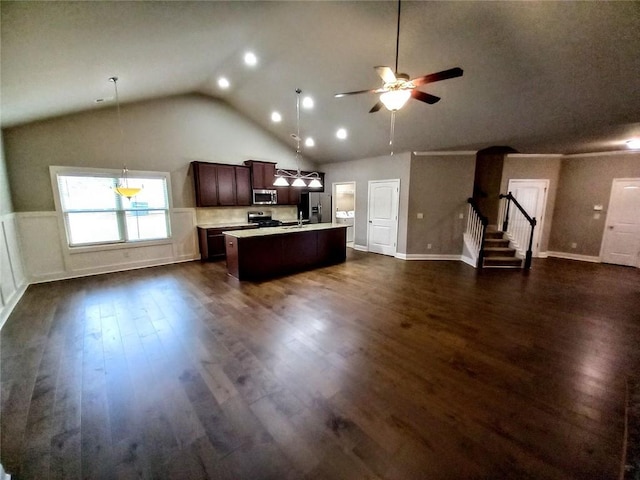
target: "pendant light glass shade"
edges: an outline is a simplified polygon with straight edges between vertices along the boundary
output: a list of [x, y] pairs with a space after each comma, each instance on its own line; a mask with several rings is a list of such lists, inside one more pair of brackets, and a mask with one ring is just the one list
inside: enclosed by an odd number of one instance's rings
[[322, 183], [317, 178], [313, 178], [315, 179], [312, 179], [308, 186], [308, 187], [313, 188], [320, 188], [322, 187]]
[[296, 177], [292, 184], [293, 187], [306, 187], [306, 183], [301, 179], [303, 178], [298, 177], [297, 179]]
[[275, 186], [281, 186], [285, 187], [290, 185], [289, 184], [287, 180], [282, 176], [277, 176], [273, 184]]
[[128, 176], [128, 169], [124, 166], [122, 172], [121, 178], [118, 183], [118, 185], [113, 190], [120, 195], [130, 199], [138, 194], [143, 189], [139, 187], [129, 187]]

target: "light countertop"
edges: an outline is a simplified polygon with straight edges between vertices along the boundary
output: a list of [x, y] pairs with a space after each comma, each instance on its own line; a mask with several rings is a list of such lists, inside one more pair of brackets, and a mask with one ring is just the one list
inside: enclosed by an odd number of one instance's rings
[[243, 238], [263, 236], [283, 234], [288, 234], [304, 232], [317, 231], [340, 228], [345, 228], [348, 226], [343, 224], [323, 223], [318, 223], [314, 224], [304, 224], [301, 228], [296, 225], [291, 226], [265, 227], [257, 229], [241, 230], [223, 232], [224, 234], [238, 238]]

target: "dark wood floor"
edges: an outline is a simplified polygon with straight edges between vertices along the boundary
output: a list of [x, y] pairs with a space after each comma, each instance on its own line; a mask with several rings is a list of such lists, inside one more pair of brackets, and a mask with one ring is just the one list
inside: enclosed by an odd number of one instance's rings
[[192, 263], [30, 286], [1, 332], [2, 375], [1, 462], [17, 479], [325, 479], [616, 479], [621, 463], [625, 377], [640, 372], [640, 273], [635, 269], [551, 259], [535, 261], [531, 273], [501, 270], [478, 272], [461, 262], [409, 262], [352, 251], [344, 264], [261, 283], [240, 283], [226, 275], [224, 263]]

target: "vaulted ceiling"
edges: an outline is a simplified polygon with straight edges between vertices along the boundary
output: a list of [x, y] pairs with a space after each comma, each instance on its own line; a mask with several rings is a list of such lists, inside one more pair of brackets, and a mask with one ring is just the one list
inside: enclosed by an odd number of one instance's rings
[[[381, 81], [372, 68], [377, 65], [395, 66], [397, 2], [11, 2], [1, 1], [1, 84], [2, 128], [6, 128], [54, 116], [113, 105], [113, 86], [107, 79], [117, 74], [121, 102], [125, 103], [195, 91], [222, 100], [293, 147], [290, 133], [295, 131], [295, 88], [300, 88], [315, 101], [314, 109], [301, 111], [302, 136], [312, 135], [317, 145], [304, 151], [306, 157], [322, 163], [389, 154], [390, 113], [384, 109], [374, 114], [367, 113], [377, 100], [373, 93], [336, 99], [337, 92], [381, 87]], [[464, 76], [420, 88], [443, 99], [432, 106], [411, 100], [397, 115], [395, 151], [472, 150], [503, 144], [528, 153], [574, 153], [625, 149], [625, 139], [640, 135], [640, 2], [402, 2], [398, 69], [414, 77], [458, 66], [464, 69]], [[250, 69], [242, 62], [245, 51], [254, 51], [259, 63]], [[218, 88], [217, 77], [226, 76], [232, 84], [228, 91]], [[340, 126], [348, 130], [348, 138], [340, 142], [334, 134]], [[272, 123], [270, 116], [274, 109], [283, 115], [282, 123]]]

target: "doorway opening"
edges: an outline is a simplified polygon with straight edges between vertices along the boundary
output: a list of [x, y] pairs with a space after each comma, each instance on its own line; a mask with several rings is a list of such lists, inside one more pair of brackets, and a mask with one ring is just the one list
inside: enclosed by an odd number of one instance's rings
[[355, 215], [356, 205], [355, 201], [356, 183], [353, 181], [349, 182], [341, 182], [332, 184], [333, 197], [335, 201], [335, 207], [333, 210], [333, 215], [332, 222], [347, 225], [346, 240], [347, 238], [347, 246], [353, 248], [355, 234], [354, 230], [355, 222]]
[[549, 183], [549, 179], [510, 179], [508, 183], [508, 189], [530, 216], [535, 218], [537, 223], [534, 232], [532, 246], [532, 257], [539, 257], [543, 229]]

